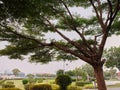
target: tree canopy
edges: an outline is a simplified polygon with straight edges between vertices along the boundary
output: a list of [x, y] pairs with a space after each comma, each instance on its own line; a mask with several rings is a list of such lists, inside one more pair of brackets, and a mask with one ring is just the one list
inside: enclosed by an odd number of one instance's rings
[[[101, 52], [103, 49], [106, 40], [100, 37], [105, 37], [109, 36], [107, 34], [119, 33], [119, 12], [118, 14], [119, 9], [119, 5], [117, 0], [115, 0], [107, 1], [103, 0], [99, 2], [91, 0], [79, 0], [81, 1], [75, 0], [43, 0], [11, 0], [1, 0], [0, 7], [1, 11], [0, 18], [1, 23], [0, 24], [0, 40], [10, 42], [11, 44], [6, 47], [7, 48], [3, 50], [2, 49], [0, 53], [3, 55], [7, 55], [11, 58], [16, 58], [23, 59], [22, 55], [26, 55], [31, 53], [30, 60], [30, 61], [41, 62], [45, 62], [52, 61], [54, 56], [55, 57], [60, 57], [61, 50], [65, 52], [65, 55], [71, 56], [71, 55], [79, 58], [87, 62], [89, 62], [88, 58], [95, 56], [96, 52], [100, 54], [93, 58], [101, 58], [102, 54]], [[74, 7], [79, 10], [79, 8], [85, 8], [85, 9], [90, 7], [93, 6], [93, 9], [89, 9], [92, 11], [94, 9], [93, 16], [91, 15], [90, 17], [86, 18], [82, 17], [78, 14], [71, 11], [69, 10]], [[63, 39], [59, 40], [53, 39], [49, 39], [49, 40], [45, 38], [45, 33], [49, 32], [55, 33]], [[72, 39], [64, 34], [65, 30], [67, 32], [74, 32], [74, 35], [78, 35], [78, 38], [74, 38]], [[114, 18], [116, 22], [114, 24], [113, 22]], [[97, 18], [94, 14], [95, 12], [97, 15]], [[110, 31], [111, 23], [113, 28], [112, 27]], [[103, 30], [106, 29], [108, 30]]]

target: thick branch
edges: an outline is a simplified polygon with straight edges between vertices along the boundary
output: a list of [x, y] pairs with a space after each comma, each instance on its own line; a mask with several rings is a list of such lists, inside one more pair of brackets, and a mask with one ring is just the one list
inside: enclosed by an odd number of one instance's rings
[[70, 49], [66, 47], [62, 47], [62, 46], [54, 42], [52, 44], [56, 47], [60, 49], [61, 50], [66, 51], [64, 52], [69, 53], [81, 59], [86, 62], [90, 63], [90, 59], [85, 56], [84, 56], [80, 54], [76, 53], [76, 51], [70, 50]]

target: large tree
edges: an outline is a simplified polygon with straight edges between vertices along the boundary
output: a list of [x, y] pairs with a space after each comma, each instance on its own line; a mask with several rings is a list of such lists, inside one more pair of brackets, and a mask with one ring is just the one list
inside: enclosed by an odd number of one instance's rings
[[[0, 51], [1, 55], [7, 55], [11, 58], [16, 58], [23, 59], [23, 56], [29, 54], [30, 56], [30, 61], [40, 62], [44, 62], [45, 63], [56, 59], [52, 59], [57, 57], [60, 55], [61, 51], [68, 56], [72, 56], [82, 60], [90, 64], [94, 69], [95, 75], [97, 80], [98, 88], [100, 90], [106, 90], [106, 87], [105, 82], [103, 76], [103, 70], [102, 68], [105, 61], [105, 60], [102, 56], [105, 44], [108, 36], [112, 34], [119, 34], [119, 20], [120, 0], [0, 0], [0, 40], [3, 41], [8, 41], [9, 45], [4, 49]], [[45, 36], [46, 33], [51, 33], [49, 32], [57, 34], [56, 35], [61, 37], [61, 39], [49, 38], [48, 40]], [[88, 17], [82, 17], [80, 11], [81, 9], [85, 11], [85, 10], [90, 9], [88, 10], [92, 12]], [[79, 38], [72, 38], [73, 36], [77, 36]], [[70, 34], [72, 35], [67, 35]]]

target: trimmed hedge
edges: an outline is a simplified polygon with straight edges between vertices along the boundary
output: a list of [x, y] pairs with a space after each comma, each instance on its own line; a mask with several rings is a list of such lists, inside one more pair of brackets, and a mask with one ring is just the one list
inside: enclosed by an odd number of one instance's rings
[[13, 84], [2, 84], [2, 88], [14, 88], [16, 86]]
[[47, 84], [41, 84], [37, 85], [32, 85], [30, 88], [30, 90], [52, 90], [52, 89], [51, 85]]
[[4, 84], [2, 84], [2, 88], [15, 88], [14, 82], [10, 81], [9, 81]]
[[91, 82], [79, 81], [77, 81], [76, 84], [76, 86], [83, 86], [87, 84], [91, 84]]

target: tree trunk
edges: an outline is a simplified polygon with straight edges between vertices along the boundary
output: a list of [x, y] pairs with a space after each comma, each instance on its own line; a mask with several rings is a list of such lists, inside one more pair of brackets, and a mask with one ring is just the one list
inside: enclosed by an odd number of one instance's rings
[[103, 74], [103, 70], [102, 66], [96, 66], [94, 67], [95, 77], [96, 77], [98, 90], [107, 90], [104, 78]]

